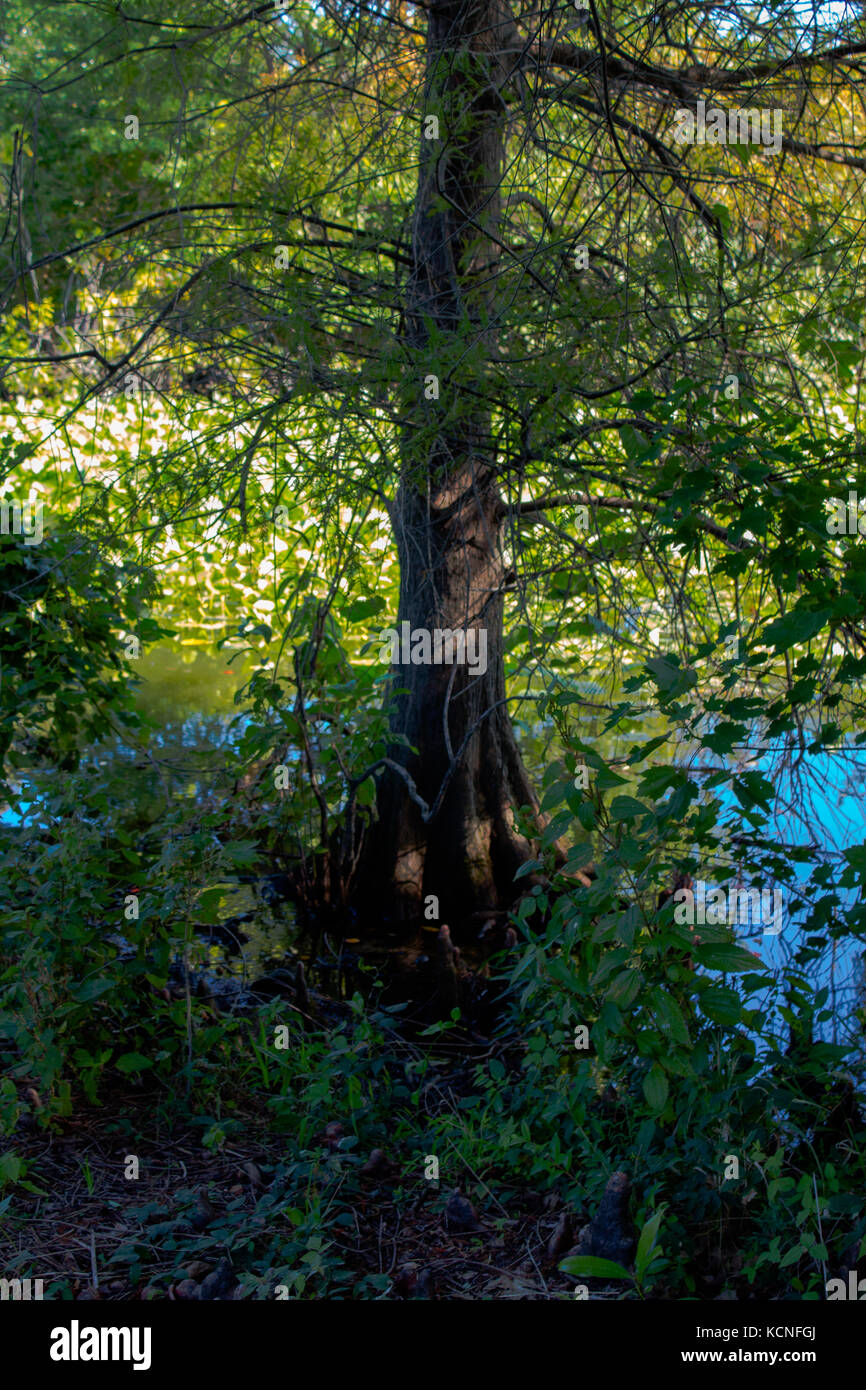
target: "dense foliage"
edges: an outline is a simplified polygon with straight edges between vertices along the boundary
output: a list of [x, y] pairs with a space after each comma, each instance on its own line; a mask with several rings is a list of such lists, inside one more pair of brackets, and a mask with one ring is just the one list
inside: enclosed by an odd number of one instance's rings
[[[573, 1297], [575, 1280], [628, 1297], [824, 1298], [828, 1278], [866, 1253], [863, 1128], [866, 841], [862, 815], [843, 829], [841, 805], [862, 800], [866, 647], [862, 432], [862, 17], [818, 7], [590, 4], [587, 17], [516, 4], [498, 39], [427, 52], [426, 8], [294, 3], [278, 7], [148, 0], [146, 17], [108, 2], [33, 7], [9, 0], [3, 22], [0, 159], [8, 213], [0, 237], [1, 504], [44, 505], [45, 535], [0, 534], [0, 1139], [2, 1269], [50, 1277], [53, 1296], [81, 1291], [38, 1221], [104, 1198], [116, 1297], [166, 1297], [195, 1266], [229, 1256], [245, 1297], [373, 1298], [401, 1292], [397, 1248], [438, 1269], [428, 1236], [457, 1185], [482, 1209], [479, 1297]], [[435, 913], [398, 952], [389, 915], [361, 911], [358, 887], [393, 780], [430, 824], [466, 808], [417, 783], [379, 635], [435, 566], [441, 532], [400, 530], [419, 498], [444, 522], [478, 491], [491, 505], [502, 621], [490, 644], [539, 804], [508, 807], [529, 855], [486, 921], [466, 924], [456, 967]], [[784, 110], [780, 157], [734, 145], [671, 145], [674, 111], [699, 98]], [[572, 1236], [617, 1172], [628, 1173], [637, 1249], [624, 1270], [549, 1241], [561, 1213]], [[762, 885], [785, 900], [781, 940], [750, 919], [682, 921], [679, 896], [710, 878], [717, 889]], [[216, 693], [189, 706], [158, 663], [207, 651]], [[459, 170], [433, 189], [423, 125], [434, 114]], [[423, 737], [442, 740], [453, 777], [449, 697]], [[468, 590], [474, 535], [447, 555]], [[441, 246], [449, 247], [448, 294], [428, 288]], [[127, 1153], [143, 1159], [143, 1199], [122, 1178]], [[154, 1176], [183, 1153], [172, 1197]]]

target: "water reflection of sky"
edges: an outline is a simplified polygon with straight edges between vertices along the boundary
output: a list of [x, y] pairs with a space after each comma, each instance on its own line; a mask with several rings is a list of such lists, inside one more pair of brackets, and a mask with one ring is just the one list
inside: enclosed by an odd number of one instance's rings
[[[810, 853], [806, 863], [791, 862], [793, 878], [806, 895], [806, 885], [816, 865], [839, 866], [826, 889], [812, 892], [812, 901], [828, 890], [838, 894], [843, 912], [858, 901], [858, 890], [841, 888], [840, 879], [845, 866], [843, 851], [866, 841], [866, 748], [840, 747], [810, 753], [802, 749], [787, 755], [780, 741], [764, 745], [759, 740], [737, 757], [737, 770], [759, 772], [773, 785], [776, 794], [765, 837], [790, 850], [805, 848]], [[853, 1042], [863, 1050], [862, 1028], [852, 1013], [866, 998], [863, 942], [846, 933], [828, 944], [808, 967], [809, 984], [815, 992], [826, 986], [833, 1018], [815, 1028], [815, 1035], [832, 1042]], [[761, 923], [734, 926], [741, 944], [756, 953], [777, 978], [783, 967], [789, 967], [806, 937], [826, 936], [826, 931], [805, 928], [810, 902], [792, 911], [790, 890], [782, 889], [781, 931], [765, 932]], [[695, 749], [683, 754], [683, 762], [698, 783], [724, 764], [705, 750]], [[714, 789], [724, 808], [724, 817], [734, 833], [744, 830], [742, 813], [730, 785]], [[708, 884], [714, 883], [714, 864], [708, 862], [701, 871]], [[766, 880], [745, 885], [769, 889], [780, 886]], [[715, 881], [725, 888], [730, 882], [716, 876]]]
[[[736, 750], [726, 761], [695, 744], [670, 742], [659, 747], [656, 758], [680, 763], [700, 787], [717, 771], [760, 773], [776, 790], [763, 842], [775, 841], [788, 850], [808, 849], [808, 863], [790, 863], [794, 882], [804, 889], [816, 865], [836, 867], [827, 890], [837, 892], [842, 910], [854, 908], [858, 891], [838, 886], [846, 863], [842, 852], [866, 841], [866, 748], [840, 747], [813, 753], [786, 754], [781, 741], [769, 745], [755, 727], [749, 745]], [[851, 1042], [865, 1064], [863, 1030], [853, 1011], [866, 1003], [866, 944], [846, 933], [825, 946], [806, 969], [811, 995], [826, 987], [832, 1019], [815, 1025], [815, 1037], [840, 1044]], [[810, 903], [791, 911], [792, 892], [782, 888], [781, 931], [764, 932], [765, 923], [744, 917], [733, 923], [737, 941], [760, 958], [778, 984], [804, 942], [827, 932], [804, 928]], [[575, 706], [575, 721], [582, 735], [608, 761], [624, 760], [632, 748], [665, 732], [669, 728], [657, 709], [648, 708], [639, 728], [633, 721], [600, 735], [605, 719]], [[529, 702], [516, 717], [527, 765], [538, 786], [551, 762], [563, 757], [560, 740], [547, 723], [531, 716]], [[780, 886], [769, 879], [726, 879], [718, 862], [702, 861], [699, 876], [708, 894], [715, 885], [728, 892], [733, 885], [772, 892]], [[750, 831], [731, 785], [713, 787], [732, 835]], [[784, 1041], [787, 1027], [776, 1010], [785, 1002], [776, 988], [774, 1005], [770, 993], [749, 996], [749, 1006], [769, 1009]], [[600, 688], [586, 684], [585, 699], [599, 698]], [[634, 784], [620, 790], [637, 794], [637, 768]], [[628, 777], [629, 769], [619, 761], [617, 771]], [[726, 984], [736, 988], [737, 976], [727, 976]]]

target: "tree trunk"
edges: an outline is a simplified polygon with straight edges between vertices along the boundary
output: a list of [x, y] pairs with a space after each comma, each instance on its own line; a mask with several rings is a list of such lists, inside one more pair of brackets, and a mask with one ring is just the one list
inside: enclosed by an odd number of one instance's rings
[[421, 917], [425, 897], [437, 897], [441, 920], [458, 923], [479, 910], [501, 908], [514, 900], [513, 873], [531, 854], [531, 846], [515, 829], [515, 809], [537, 805], [515, 741], [506, 705], [502, 642], [507, 565], [502, 546], [503, 505], [498, 491], [489, 411], [484, 403], [486, 363], [494, 346], [504, 111], [501, 90], [509, 74], [497, 52], [514, 43], [512, 17], [494, 0], [447, 0], [429, 9], [424, 117], [438, 117], [439, 139], [422, 139], [413, 233], [413, 262], [406, 291], [404, 347], [410, 362], [400, 487], [390, 509], [402, 576], [397, 631], [473, 630], [486, 635], [487, 670], [455, 664], [406, 664], [395, 667], [394, 686], [400, 691], [391, 732], [408, 740], [417, 754], [396, 743], [389, 756], [406, 774], [389, 767], [379, 782], [378, 823], [368, 850], [366, 896], [397, 921]]

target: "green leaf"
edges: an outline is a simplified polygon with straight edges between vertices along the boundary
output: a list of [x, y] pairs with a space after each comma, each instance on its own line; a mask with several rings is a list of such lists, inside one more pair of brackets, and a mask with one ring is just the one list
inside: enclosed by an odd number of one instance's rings
[[588, 1256], [573, 1256], [560, 1263], [559, 1269], [567, 1274], [579, 1277], [591, 1277], [625, 1279], [632, 1280], [632, 1274], [618, 1263], [603, 1258]]
[[628, 458], [633, 459], [639, 459], [650, 447], [649, 440], [638, 430], [631, 425], [625, 425], [620, 428], [619, 432], [622, 443]]
[[205, 889], [199, 896], [197, 906], [201, 921], [206, 924], [216, 924], [219, 919], [219, 910], [225, 894], [220, 887]]
[[740, 723], [725, 722], [701, 737], [701, 745], [721, 756], [728, 754], [738, 745], [746, 740], [748, 732], [746, 726]]
[[769, 623], [760, 635], [759, 642], [769, 644], [777, 651], [785, 651], [797, 643], [807, 641], [821, 630], [827, 621], [828, 613], [826, 609], [815, 611], [797, 609]]
[[700, 993], [699, 1000], [701, 1009], [711, 1021], [723, 1026], [732, 1027], [736, 1026], [740, 1020], [742, 1005], [740, 998], [734, 990], [721, 986], [714, 986]]
[[543, 830], [541, 838], [542, 847], [548, 847], [556, 840], [569, 828], [573, 821], [572, 812], [566, 808], [557, 813]]
[[650, 997], [654, 1010], [663, 1030], [668, 1032], [675, 1042], [685, 1046], [690, 1045], [690, 1039], [685, 1019], [679, 1005], [672, 996], [657, 986], [652, 992]]
[[626, 1008], [632, 1004], [640, 991], [642, 980], [641, 971], [628, 969], [621, 972], [612, 982], [607, 995], [608, 999], [614, 1002], [622, 1008]]
[[635, 1265], [638, 1279], [642, 1278], [643, 1273], [651, 1261], [660, 1225], [666, 1210], [666, 1203], [662, 1205], [655, 1214], [644, 1224], [639, 1237], [635, 1260]]
[[805, 1248], [802, 1244], [798, 1244], [786, 1253], [779, 1262], [779, 1268], [785, 1268], [799, 1261], [806, 1252]]
[[686, 781], [685, 775], [682, 769], [665, 766], [658, 766], [646, 770], [642, 776], [638, 789], [642, 795], [658, 799], [672, 786], [682, 786]]
[[245, 867], [254, 864], [259, 852], [259, 843], [254, 840], [236, 840], [228, 842], [222, 846], [222, 856], [231, 864]]
[[659, 657], [647, 658], [646, 665], [653, 675], [660, 688], [664, 690], [671, 690], [682, 675], [680, 668], [665, 658]]
[[380, 613], [386, 606], [386, 602], [383, 597], [375, 595], [370, 597], [358, 599], [348, 605], [343, 611], [343, 615], [349, 623], [355, 623]]
[[570, 849], [564, 868], [567, 873], [581, 869], [593, 859], [593, 848], [590, 843], [586, 842]]
[[829, 1198], [826, 1204], [828, 1209], [835, 1214], [849, 1215], [855, 1212], [859, 1214], [863, 1204], [861, 1195], [852, 1194], [840, 1194]]
[[72, 998], [82, 1003], [94, 1000], [114, 987], [114, 981], [106, 978], [93, 978], [86, 981], [79, 986], [69, 991]]
[[139, 1053], [135, 1052], [130, 1052], [122, 1055], [115, 1064], [118, 1069], [125, 1073], [134, 1073], [142, 1071], [153, 1066], [153, 1062]]
[[0, 1185], [18, 1182], [24, 1170], [24, 1160], [16, 1154], [10, 1152], [0, 1156]]
[[693, 953], [700, 964], [712, 969], [732, 973], [741, 973], [754, 970], [756, 959], [761, 960], [754, 953], [732, 943], [730, 944], [709, 944], [696, 947]]
[[133, 1245], [127, 1245], [119, 1248], [112, 1254], [108, 1258], [108, 1263], [118, 1263], [128, 1265], [132, 1265], [138, 1260], [139, 1256], [137, 1248]]
[[[723, 236], [726, 237], [732, 223], [732, 219], [730, 209], [724, 204], [720, 202], [716, 202], [711, 205], [711, 210], [715, 215], [722, 229]], [[737, 146], [730, 146], [735, 149], [739, 152]]]
[[541, 860], [533, 859], [526, 862], [519, 866], [514, 875], [515, 881], [519, 879], [541, 870], [543, 866]]
[[573, 785], [572, 779], [565, 780], [560, 778], [548, 786], [540, 803], [540, 809], [545, 812], [552, 810], [556, 806], [561, 805], [569, 788]]
[[660, 1065], [657, 1062], [643, 1079], [643, 1091], [647, 1102], [653, 1112], [659, 1112], [664, 1109], [667, 1102], [669, 1091], [669, 1084], [666, 1076]]
[[611, 821], [624, 821], [640, 815], [651, 814], [651, 809], [633, 797], [625, 795], [617, 795], [612, 800], [610, 810]]
[[646, 759], [650, 754], [667, 741], [669, 735], [663, 734], [640, 745], [636, 745], [631, 749], [626, 761], [630, 767]]
[[758, 772], [744, 772], [741, 777], [735, 779], [733, 785], [735, 793], [741, 805], [746, 809], [756, 804], [768, 810], [774, 794], [774, 786]]
[[361, 806], [373, 806], [376, 801], [376, 784], [373, 778], [369, 777], [357, 787], [356, 796], [357, 803]]

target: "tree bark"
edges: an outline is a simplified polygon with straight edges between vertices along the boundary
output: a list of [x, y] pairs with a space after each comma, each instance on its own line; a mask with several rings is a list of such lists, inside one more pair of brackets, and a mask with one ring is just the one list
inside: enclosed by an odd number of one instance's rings
[[[505, 702], [503, 615], [507, 570], [490, 414], [485, 402], [485, 368], [495, 341], [498, 235], [505, 107], [500, 92], [510, 73], [496, 54], [514, 42], [514, 21], [496, 0], [446, 0], [429, 9], [424, 116], [438, 116], [440, 139], [422, 139], [413, 231], [412, 264], [405, 297], [406, 354], [411, 363], [399, 488], [390, 509], [401, 574], [397, 630], [484, 630], [487, 644], [487, 670], [474, 675], [466, 665], [403, 664], [395, 668], [396, 711], [391, 730], [419, 751], [395, 743], [388, 755], [408, 776], [390, 767], [379, 783], [378, 818], [366, 863], [368, 891], [386, 915], [401, 921], [421, 917], [425, 898], [438, 897], [441, 920], [457, 923], [480, 910], [501, 908], [515, 899], [514, 872], [533, 852], [515, 827], [515, 809], [537, 804], [519, 753]], [[424, 400], [424, 383], [438, 378], [439, 399]]]

